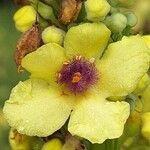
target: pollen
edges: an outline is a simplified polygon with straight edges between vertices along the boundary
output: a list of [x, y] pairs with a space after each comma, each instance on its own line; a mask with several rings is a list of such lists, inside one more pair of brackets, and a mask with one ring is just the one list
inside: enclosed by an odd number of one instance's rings
[[96, 68], [93, 60], [92, 63], [90, 59], [88, 60], [80, 56], [77, 56], [73, 58], [74, 59], [68, 61], [67, 65], [65, 64], [62, 65], [62, 69], [57, 73], [62, 75], [58, 77], [57, 82], [57, 83], [62, 85], [62, 84], [66, 86], [68, 90], [75, 94], [83, 93], [96, 83], [99, 78], [99, 76], [97, 68]]
[[82, 77], [80, 72], [76, 72], [76, 74], [75, 72], [72, 79], [72, 83], [78, 83], [81, 79]]

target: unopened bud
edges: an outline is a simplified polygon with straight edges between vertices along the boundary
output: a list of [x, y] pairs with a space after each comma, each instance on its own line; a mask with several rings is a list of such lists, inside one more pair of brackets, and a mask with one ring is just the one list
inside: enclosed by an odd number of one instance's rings
[[55, 17], [54, 12], [52, 7], [41, 2], [38, 2], [38, 12], [44, 19], [52, 21], [50, 22], [52, 23], [58, 26], [58, 27], [62, 27], [57, 18]]
[[58, 44], [61, 45], [63, 44], [64, 37], [65, 35], [65, 32], [62, 30], [54, 26], [49, 26], [51, 27], [47, 27], [42, 33], [42, 38], [44, 43], [46, 44], [47, 43], [51, 43], [49, 42], [53, 43], [51, 42], [56, 43]]
[[58, 139], [53, 139], [49, 141], [43, 145], [42, 150], [62, 150], [62, 146], [63, 146], [61, 141]]
[[127, 25], [131, 26], [131, 27], [135, 26], [138, 20], [136, 15], [135, 14], [131, 12], [126, 12], [128, 13], [125, 13], [126, 18], [127, 16]]
[[117, 33], [122, 32], [125, 28], [127, 24], [127, 20], [126, 16], [120, 13], [113, 13], [112, 15], [107, 17], [105, 21], [105, 22], [107, 26], [112, 32]]
[[50, 7], [50, 6], [45, 4], [41, 2], [39, 2], [38, 5], [38, 11], [39, 13], [44, 19], [51, 20], [51, 17], [53, 19], [55, 17], [54, 14], [52, 7]]
[[96, 21], [103, 20], [106, 15], [107, 15], [110, 10], [110, 6], [108, 2], [105, 0], [87, 0], [85, 3], [85, 7], [87, 15], [87, 19], [91, 21]]
[[148, 140], [150, 140], [150, 112], [146, 112], [148, 113], [144, 113], [142, 116], [142, 121], [143, 125], [142, 130], [142, 135]]
[[22, 32], [24, 32], [31, 28], [32, 26], [36, 21], [36, 13], [35, 9], [31, 6], [27, 5], [28, 6], [25, 6], [21, 8], [15, 13], [14, 17], [15, 25], [17, 29], [18, 30]]

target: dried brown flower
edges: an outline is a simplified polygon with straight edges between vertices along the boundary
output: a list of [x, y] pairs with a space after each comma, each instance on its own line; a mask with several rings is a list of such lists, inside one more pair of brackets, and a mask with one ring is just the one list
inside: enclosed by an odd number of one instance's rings
[[62, 5], [61, 10], [59, 16], [59, 21], [63, 23], [63, 24], [67, 24], [71, 22], [75, 21], [80, 11], [82, 4], [81, 0], [62, 0]]
[[24, 56], [29, 53], [34, 51], [39, 47], [41, 46], [42, 42], [41, 36], [41, 32], [40, 28], [38, 24], [34, 24], [29, 30], [24, 33], [18, 42], [15, 53], [15, 61], [18, 68], [18, 71], [21, 71], [21, 61]]

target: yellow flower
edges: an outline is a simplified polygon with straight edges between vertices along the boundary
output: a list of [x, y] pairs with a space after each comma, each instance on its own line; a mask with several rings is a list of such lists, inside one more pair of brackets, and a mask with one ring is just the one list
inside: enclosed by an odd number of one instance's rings
[[140, 97], [141, 101], [143, 110], [143, 112], [149, 112], [150, 110], [150, 102], [149, 104], [150, 98], [150, 83], [145, 90], [141, 93], [140, 94], [141, 99]]
[[144, 91], [150, 83], [150, 79], [148, 74], [146, 73], [139, 82], [134, 92], [136, 94], [138, 94]]
[[150, 112], [147, 112], [143, 114], [142, 117], [143, 126], [142, 129], [142, 134], [146, 139], [150, 140]]
[[104, 19], [107, 14], [108, 14], [110, 10], [110, 6], [108, 2], [106, 1], [108, 0], [87, 0], [85, 3], [85, 7], [87, 15], [87, 19], [91, 21], [99, 21]]
[[149, 48], [150, 48], [150, 35], [144, 35], [146, 36], [142, 36], [143, 40], [145, 41]]
[[24, 32], [31, 28], [32, 26], [36, 21], [36, 12], [34, 8], [31, 6], [27, 5], [21, 8], [15, 13], [14, 17], [15, 25], [17, 29], [18, 30], [22, 32]]
[[62, 127], [69, 118], [68, 129], [70, 133], [87, 139], [93, 143], [101, 143], [108, 139], [118, 138], [122, 134], [125, 122], [129, 115], [130, 109], [128, 102], [120, 101], [113, 102], [107, 100], [108, 97], [115, 96], [126, 96], [134, 90], [142, 77], [147, 71], [149, 67], [149, 54], [147, 46], [140, 36], [125, 37], [120, 41], [110, 44], [104, 54], [103, 53], [110, 37], [110, 30], [102, 23], [84, 23], [70, 28], [66, 34], [63, 47], [55, 43], [51, 43], [44, 45], [35, 51], [25, 56], [22, 61], [22, 66], [31, 73], [31, 79], [20, 83], [13, 89], [9, 100], [5, 102], [4, 113], [10, 125], [21, 133], [27, 135], [44, 137], [50, 135]]

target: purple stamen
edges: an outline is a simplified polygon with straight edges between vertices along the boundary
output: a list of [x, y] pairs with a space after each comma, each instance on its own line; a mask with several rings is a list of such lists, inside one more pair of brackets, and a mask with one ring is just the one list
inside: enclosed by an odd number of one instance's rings
[[88, 60], [85, 59], [80, 56], [78, 56], [68, 63], [65, 63], [62, 68], [59, 72], [58, 83], [61, 84], [65, 84], [69, 90], [75, 94], [81, 93], [84, 92], [90, 87], [96, 83], [96, 82], [99, 78], [98, 72], [96, 67], [95, 67], [94, 63], [92, 63]]

